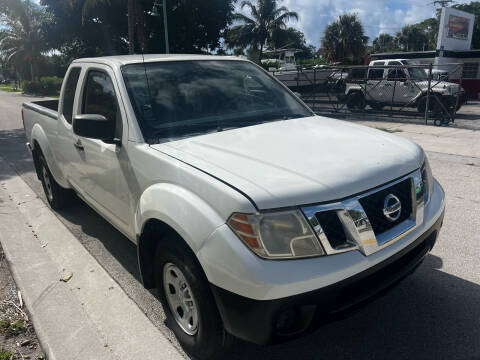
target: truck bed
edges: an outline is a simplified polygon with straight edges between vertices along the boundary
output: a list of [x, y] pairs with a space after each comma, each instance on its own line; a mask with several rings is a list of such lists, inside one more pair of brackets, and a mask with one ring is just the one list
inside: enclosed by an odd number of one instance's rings
[[31, 111], [48, 117], [56, 120], [58, 112], [58, 106], [59, 100], [40, 100], [42, 101], [27, 102], [23, 103], [23, 108]]
[[58, 107], [59, 101], [58, 99], [53, 99], [55, 100], [44, 100], [32, 102], [30, 103], [47, 108], [54, 111], [58, 111]]

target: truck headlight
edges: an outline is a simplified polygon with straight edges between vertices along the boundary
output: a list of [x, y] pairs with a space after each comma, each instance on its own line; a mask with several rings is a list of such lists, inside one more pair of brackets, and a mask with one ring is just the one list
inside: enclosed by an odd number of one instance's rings
[[317, 256], [326, 254], [325, 253], [316, 236], [300, 210], [293, 210], [278, 212], [251, 214], [234, 213], [227, 222], [229, 226], [240, 239], [255, 253], [261, 257], [271, 259], [294, 258]]
[[429, 162], [428, 158], [425, 153], [424, 158], [424, 164], [422, 165], [421, 172], [423, 185], [424, 197], [424, 202], [426, 205], [430, 199], [433, 189], [433, 176], [431, 168]]

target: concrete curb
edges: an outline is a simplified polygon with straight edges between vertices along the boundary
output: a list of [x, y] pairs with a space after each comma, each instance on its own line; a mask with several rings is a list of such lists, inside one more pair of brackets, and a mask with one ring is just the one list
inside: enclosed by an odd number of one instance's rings
[[[7, 179], [0, 181], [0, 239], [13, 276], [22, 295], [41, 344], [49, 359], [184, 359], [173, 345], [148, 319], [137, 306], [50, 210], [9, 166], [0, 157], [0, 172]], [[65, 275], [73, 273], [73, 277], [67, 282], [60, 281]]]

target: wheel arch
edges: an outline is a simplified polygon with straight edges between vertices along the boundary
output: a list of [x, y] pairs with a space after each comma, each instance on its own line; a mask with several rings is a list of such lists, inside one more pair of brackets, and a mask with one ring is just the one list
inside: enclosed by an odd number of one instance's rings
[[[44, 157], [50, 171], [56, 182], [64, 188], [70, 188], [70, 187], [56, 161], [56, 159], [52, 150], [47, 136], [44, 130], [39, 124], [35, 124], [32, 129], [31, 134], [31, 139], [32, 153], [37, 172], [37, 176], [39, 176], [39, 169], [36, 167], [39, 165], [38, 161], [38, 157], [40, 154]], [[37, 156], [37, 159], [34, 157]]]
[[192, 253], [196, 261], [199, 261], [196, 255], [216, 228], [224, 224], [225, 220], [202, 199], [195, 194], [175, 184], [167, 183], [160, 183], [148, 187], [140, 198], [135, 217], [135, 222], [137, 246], [137, 254], [142, 282], [147, 289], [155, 287], [154, 268], [155, 249], [162, 240], [170, 238], [176, 240], [172, 245], [182, 247]]
[[151, 218], [145, 222], [141, 235], [137, 239], [137, 253], [140, 275], [144, 288], [151, 289], [155, 287], [155, 255], [157, 246], [163, 241], [169, 238], [175, 238], [180, 241], [177, 245], [184, 248], [191, 249], [182, 237], [178, 233], [175, 229], [166, 223], [156, 218]]

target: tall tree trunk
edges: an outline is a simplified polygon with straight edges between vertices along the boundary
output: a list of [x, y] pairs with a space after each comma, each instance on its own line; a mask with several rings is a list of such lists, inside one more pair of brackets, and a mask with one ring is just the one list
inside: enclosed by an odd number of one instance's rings
[[261, 63], [263, 53], [263, 49], [264, 45], [262, 42], [260, 46], [259, 57], [259, 63]]
[[136, 0], [128, 0], [128, 28], [129, 50], [129, 54], [134, 54], [135, 50], [135, 29], [136, 17], [135, 8], [136, 8], [135, 4]]

